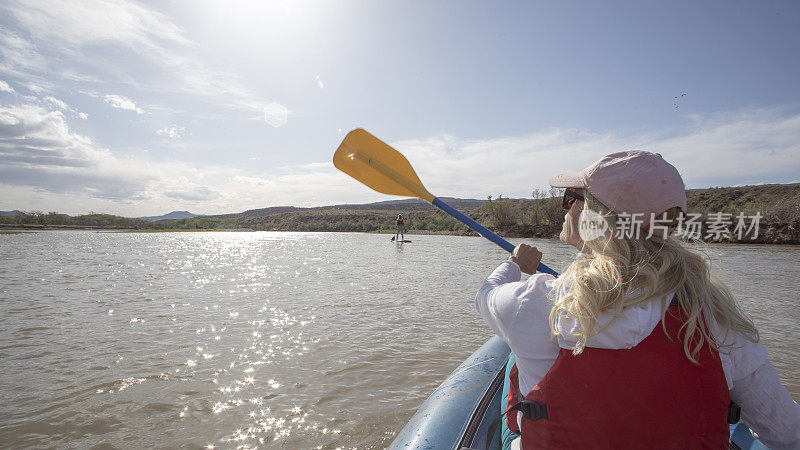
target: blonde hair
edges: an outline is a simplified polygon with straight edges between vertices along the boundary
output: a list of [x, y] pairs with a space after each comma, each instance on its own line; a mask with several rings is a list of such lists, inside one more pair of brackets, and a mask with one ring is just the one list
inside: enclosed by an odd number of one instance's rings
[[[578, 322], [579, 330], [569, 334], [578, 341], [572, 353], [577, 355], [583, 351], [588, 339], [603, 330], [596, 330], [598, 314], [602, 313], [611, 314], [614, 319], [626, 308], [672, 294], [686, 320], [679, 332], [686, 356], [696, 364], [696, 354], [706, 342], [716, 350], [727, 340], [728, 333], [735, 332], [754, 342], [758, 342], [758, 332], [751, 320], [742, 313], [726, 286], [712, 274], [707, 259], [690, 250], [677, 239], [667, 233], [654, 234], [648, 238], [646, 232], [625, 234], [616, 229], [617, 216], [584, 189], [585, 208], [598, 214], [581, 214], [579, 225], [584, 228], [598, 225], [587, 222], [599, 218], [607, 223], [603, 235], [584, 243], [585, 247], [591, 251], [591, 255], [575, 260], [559, 279], [553, 291], [555, 304], [549, 316], [549, 324], [554, 337], [560, 334], [556, 327], [559, 317], [572, 318]], [[720, 326], [717, 338], [710, 332], [707, 321], [712, 319]], [[664, 217], [675, 222], [680, 212], [680, 208], [671, 208]], [[666, 311], [666, 304], [662, 312], [662, 326], [665, 332], [664, 318]]]

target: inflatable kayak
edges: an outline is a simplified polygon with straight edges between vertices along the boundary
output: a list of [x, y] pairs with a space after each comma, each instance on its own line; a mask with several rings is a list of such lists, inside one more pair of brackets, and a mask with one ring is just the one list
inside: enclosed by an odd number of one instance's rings
[[[399, 433], [391, 445], [390, 449], [485, 449], [488, 429], [491, 423], [500, 416], [504, 400], [503, 383], [510, 349], [500, 338], [494, 336], [462, 363], [428, 398]], [[742, 423], [731, 425], [731, 449], [754, 450], [767, 448], [753, 437], [749, 429]], [[499, 429], [487, 448], [498, 450], [501, 446], [501, 434]]]

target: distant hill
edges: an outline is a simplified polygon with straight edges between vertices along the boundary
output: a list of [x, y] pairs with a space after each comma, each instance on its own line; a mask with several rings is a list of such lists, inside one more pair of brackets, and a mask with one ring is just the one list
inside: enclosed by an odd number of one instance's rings
[[[341, 209], [364, 210], [395, 210], [399, 212], [411, 210], [417, 210], [436, 209], [426, 201], [415, 198], [413, 199], [391, 200], [371, 203], [367, 204], [346, 204], [329, 206], [314, 208], [312, 209]], [[480, 207], [487, 200], [469, 199], [463, 199], [448, 197], [441, 197], [442, 200], [457, 209], [472, 209]]]
[[0, 216], [17, 216], [22, 215], [24, 214], [20, 211], [18, 210], [15, 210], [11, 211], [0, 211]]
[[718, 212], [736, 213], [742, 211], [752, 214], [758, 211], [768, 220], [787, 223], [800, 220], [800, 183], [792, 184], [772, 184], [696, 189], [687, 190], [687, 200], [689, 211], [705, 213]]
[[237, 213], [217, 215], [209, 216], [210, 217], [218, 217], [222, 218], [231, 217], [239, 217], [244, 218], [259, 217], [279, 213], [290, 212], [299, 210], [304, 208], [299, 208], [291, 206], [278, 206], [276, 207], [269, 207], [257, 209], [248, 210], [241, 213]]
[[173, 220], [183, 219], [190, 218], [199, 217], [199, 215], [191, 213], [187, 211], [173, 211], [164, 215], [160, 216], [140, 217], [143, 219], [152, 221]]
[[[279, 206], [248, 210], [240, 213], [221, 214], [204, 216], [214, 218], [227, 218], [250, 219], [278, 214], [291, 213], [311, 212], [325, 210], [357, 210], [380, 211], [394, 211], [401, 213], [408, 211], [433, 210], [437, 209], [422, 199], [402, 199], [400, 200], [392, 200], [363, 204], [342, 204], [326, 206], [310, 207]], [[449, 197], [441, 197], [445, 202], [457, 209], [469, 210], [480, 207], [487, 200], [453, 198]]]

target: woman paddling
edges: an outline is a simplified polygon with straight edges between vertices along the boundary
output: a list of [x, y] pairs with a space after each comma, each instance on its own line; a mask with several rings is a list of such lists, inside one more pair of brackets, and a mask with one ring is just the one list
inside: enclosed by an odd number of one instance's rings
[[[550, 186], [567, 189], [562, 204], [567, 211], [560, 239], [580, 250], [580, 254], [561, 277], [535, 273], [542, 254], [534, 247], [523, 244], [485, 280], [476, 297], [476, 308], [497, 334], [508, 343], [516, 358], [518, 390], [511, 387], [509, 407], [524, 397], [524, 414], [511, 413], [510, 428], [520, 427], [522, 436], [511, 445], [531, 448], [728, 448], [730, 401], [741, 406], [741, 419], [770, 448], [800, 448], [800, 407], [781, 384], [751, 321], [740, 311], [726, 287], [710, 273], [707, 261], [670, 235], [687, 208], [684, 184], [677, 170], [658, 155], [646, 152], [623, 152], [609, 155], [577, 174], [551, 177]], [[521, 271], [535, 275], [521, 283]], [[644, 218], [642, 227], [631, 218]]]

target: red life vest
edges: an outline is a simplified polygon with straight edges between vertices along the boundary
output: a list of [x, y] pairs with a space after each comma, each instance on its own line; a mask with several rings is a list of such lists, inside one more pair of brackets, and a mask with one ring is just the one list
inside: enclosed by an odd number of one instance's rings
[[[575, 357], [570, 350], [561, 349], [555, 363], [543, 378], [524, 399], [546, 405], [546, 417], [538, 420], [522, 419], [522, 448], [560, 448], [571, 449], [594, 448], [729, 448], [728, 410], [730, 397], [718, 352], [705, 343], [696, 357], [699, 365], [691, 362], [685, 355], [679, 331], [683, 321], [677, 307], [670, 307], [665, 317], [666, 334], [659, 323], [650, 335], [634, 348], [616, 350], [588, 348]], [[518, 378], [512, 373], [508, 398], [508, 408], [518, 402]], [[509, 413], [507, 423], [512, 431], [517, 430], [516, 415]]]
[[397, 225], [403, 225], [404, 223], [404, 221], [402, 220], [397, 220]]

